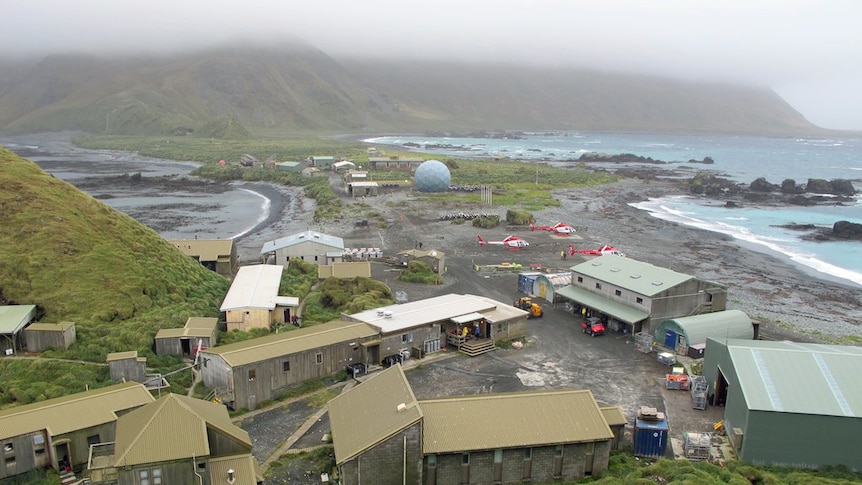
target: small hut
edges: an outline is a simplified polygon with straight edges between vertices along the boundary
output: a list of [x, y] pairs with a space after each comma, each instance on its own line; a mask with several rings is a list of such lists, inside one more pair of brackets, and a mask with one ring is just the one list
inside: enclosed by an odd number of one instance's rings
[[67, 349], [76, 341], [76, 330], [75, 323], [71, 322], [62, 322], [60, 323], [34, 323], [25, 328], [24, 333], [27, 351], [30, 352], [41, 352], [48, 348]]

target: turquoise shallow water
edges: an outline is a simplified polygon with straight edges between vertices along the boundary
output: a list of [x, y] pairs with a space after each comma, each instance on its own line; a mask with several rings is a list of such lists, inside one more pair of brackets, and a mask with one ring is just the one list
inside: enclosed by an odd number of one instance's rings
[[[765, 137], [598, 133], [532, 133], [523, 139], [437, 138], [418, 136], [389, 136], [366, 139], [367, 144], [409, 146], [415, 150], [443, 155], [485, 157], [507, 157], [531, 160], [563, 161], [576, 159], [588, 151], [609, 154], [628, 153], [679, 164], [710, 157], [716, 162], [711, 165], [696, 165], [698, 169], [710, 170], [737, 181], [747, 183], [761, 176], [778, 185], [788, 177], [803, 185], [809, 178], [853, 180], [857, 189], [862, 189], [862, 140], [855, 138], [771, 138]], [[811, 242], [801, 239], [802, 232], [775, 227], [790, 224], [810, 224], [830, 228], [839, 219], [862, 224], [862, 196], [853, 204], [831, 207], [739, 208], [729, 209], [714, 201], [684, 197], [669, 197], [645, 201], [632, 205], [657, 217], [677, 223], [730, 235], [747, 246], [774, 253], [808, 269], [850, 283], [862, 285], [862, 242]]]

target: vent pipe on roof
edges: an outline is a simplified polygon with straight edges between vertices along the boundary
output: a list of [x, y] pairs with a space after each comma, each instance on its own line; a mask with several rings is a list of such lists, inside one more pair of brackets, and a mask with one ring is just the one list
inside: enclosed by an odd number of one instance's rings
[[407, 407], [405, 403], [399, 403], [397, 407], [397, 411], [400, 413], [404, 411]]
[[384, 312], [384, 318], [389, 319], [391, 319], [393, 315], [392, 313], [393, 312], [388, 310]]

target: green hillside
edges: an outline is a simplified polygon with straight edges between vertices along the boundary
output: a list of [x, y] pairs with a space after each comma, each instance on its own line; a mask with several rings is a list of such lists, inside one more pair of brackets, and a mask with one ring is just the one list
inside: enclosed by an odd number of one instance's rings
[[54, 55], [37, 62], [0, 61], [0, 130], [17, 133], [72, 130], [111, 135], [189, 135], [210, 138], [273, 130], [309, 133], [314, 132], [358, 133], [487, 130], [615, 130], [673, 132], [717, 132], [779, 134], [822, 133], [769, 88], [683, 81], [675, 79], [571, 69], [473, 63], [421, 62], [415, 60], [335, 59], [315, 48], [297, 43], [275, 46], [238, 45], [160, 57], [110, 57]]
[[[40, 322], [75, 321], [77, 329], [77, 343], [67, 351], [48, 351], [42, 356], [104, 363], [106, 353], [118, 351], [137, 350], [141, 356], [151, 356], [152, 337], [160, 328], [179, 327], [191, 316], [218, 316], [218, 307], [229, 285], [228, 280], [206, 269], [181, 253], [152, 230], [40, 169], [37, 165], [0, 148], [0, 270], [0, 304], [36, 304]], [[54, 390], [43, 394], [43, 398], [65, 393], [56, 386], [67, 385], [78, 392], [84, 384], [92, 386], [105, 383], [86, 380], [103, 378], [63, 368], [50, 372], [26, 371], [47, 364], [38, 360], [28, 363], [15, 359], [0, 359], [0, 381], [5, 383], [0, 395], [0, 404], [30, 398], [15, 395], [15, 380], [43, 381]], [[54, 382], [57, 373], [81, 378]]]

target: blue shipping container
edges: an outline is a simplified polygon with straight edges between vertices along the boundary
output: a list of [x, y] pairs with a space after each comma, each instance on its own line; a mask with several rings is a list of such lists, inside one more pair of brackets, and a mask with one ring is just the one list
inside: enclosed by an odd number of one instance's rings
[[649, 421], [636, 419], [633, 438], [634, 444], [634, 456], [660, 458], [665, 456], [667, 446], [669, 430], [667, 420], [655, 421]]
[[534, 272], [529, 273], [519, 273], [518, 288], [519, 292], [530, 295], [534, 294], [533, 293], [533, 287], [536, 280], [540, 273]]

